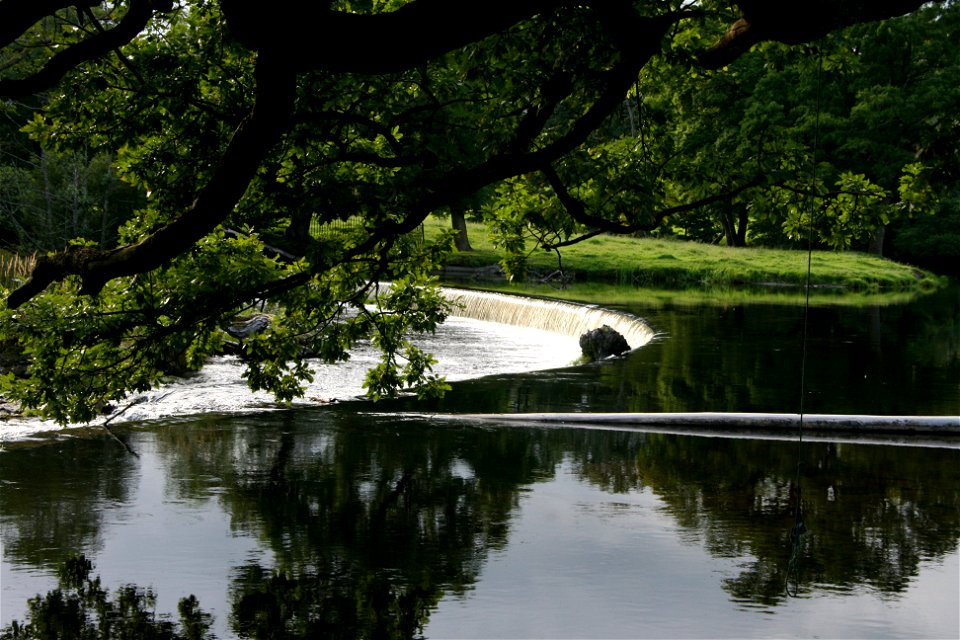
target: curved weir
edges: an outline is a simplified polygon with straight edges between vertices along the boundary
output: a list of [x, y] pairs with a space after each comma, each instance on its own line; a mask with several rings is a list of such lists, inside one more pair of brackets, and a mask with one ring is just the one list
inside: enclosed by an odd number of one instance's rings
[[[533, 425], [562, 425], [586, 428], [608, 428], [677, 433], [725, 434], [734, 437], [794, 439], [800, 426], [805, 432], [804, 437], [834, 441], [848, 437], [863, 442], [872, 438], [888, 444], [893, 440], [901, 439], [912, 446], [928, 446], [960, 448], [960, 416], [907, 416], [745, 413], [728, 412], [676, 413], [586, 413], [428, 414], [430, 419], [477, 421]], [[443, 295], [461, 306], [452, 315], [513, 325], [527, 326], [576, 337], [605, 324], [618, 331], [633, 350], [648, 344], [657, 333], [639, 317], [593, 305], [483, 291], [443, 287]]]
[[636, 349], [650, 342], [657, 333], [642, 320], [632, 315], [592, 305], [585, 305], [562, 301], [482, 291], [443, 287], [442, 292], [450, 300], [458, 303], [460, 307], [453, 315], [506, 324], [531, 327], [577, 337], [590, 330], [606, 325], [623, 335], [631, 349]]

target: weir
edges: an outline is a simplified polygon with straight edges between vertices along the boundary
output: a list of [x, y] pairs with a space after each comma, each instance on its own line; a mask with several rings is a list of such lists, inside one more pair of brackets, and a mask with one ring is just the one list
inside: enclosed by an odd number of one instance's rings
[[583, 333], [606, 325], [623, 335], [632, 350], [644, 346], [652, 340], [657, 333], [641, 319], [630, 314], [596, 306], [549, 299], [527, 297], [484, 291], [443, 287], [442, 292], [447, 299], [457, 303], [459, 307], [452, 315], [506, 324], [531, 327], [579, 338]]
[[[685, 413], [588, 413], [472, 414], [431, 414], [424, 416], [434, 420], [477, 421], [505, 424], [575, 426], [582, 428], [607, 428], [676, 433], [722, 435], [753, 438], [794, 439], [802, 428], [806, 438], [839, 441], [847, 439], [863, 442], [870, 440], [890, 444], [900, 440], [909, 445], [960, 448], [960, 416], [912, 416], [789, 414], [719, 412]], [[632, 349], [645, 346], [657, 333], [641, 319], [633, 315], [596, 306], [549, 299], [533, 298], [493, 292], [443, 287], [443, 295], [460, 306], [453, 315], [507, 324], [532, 327], [575, 337], [606, 324], [622, 334]]]

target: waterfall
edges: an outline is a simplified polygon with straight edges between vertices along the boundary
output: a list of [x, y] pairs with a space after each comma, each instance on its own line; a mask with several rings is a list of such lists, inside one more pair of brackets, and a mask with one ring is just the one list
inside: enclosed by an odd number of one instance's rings
[[453, 315], [481, 320], [536, 328], [572, 336], [576, 338], [588, 331], [606, 325], [623, 335], [631, 349], [636, 349], [648, 343], [655, 335], [655, 331], [638, 317], [622, 312], [602, 308], [595, 305], [588, 305], [548, 299], [528, 297], [492, 292], [443, 287], [442, 292], [445, 297], [458, 305]]

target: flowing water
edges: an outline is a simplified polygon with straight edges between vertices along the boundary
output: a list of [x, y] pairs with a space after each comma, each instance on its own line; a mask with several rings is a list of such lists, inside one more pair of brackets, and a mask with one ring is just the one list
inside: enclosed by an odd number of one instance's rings
[[[432, 354], [436, 360], [433, 372], [451, 381], [560, 368], [574, 364], [581, 356], [577, 338], [586, 331], [606, 324], [621, 333], [633, 350], [643, 346], [654, 338], [655, 331], [639, 318], [626, 312], [553, 300], [541, 300], [495, 293], [449, 288], [443, 292], [457, 306], [456, 315], [449, 318], [436, 333], [415, 336], [416, 345]], [[275, 408], [271, 394], [250, 392], [242, 376], [243, 366], [239, 358], [228, 356], [213, 359], [203, 370], [184, 378], [173, 379], [159, 389], [138, 395], [108, 420], [122, 422], [152, 420], [173, 416], [215, 412], [237, 413]], [[304, 398], [296, 402], [297, 407], [359, 399], [365, 392], [363, 384], [366, 371], [378, 363], [377, 351], [368, 343], [363, 343], [353, 350], [348, 361], [334, 365], [314, 364], [315, 380], [307, 384]], [[8, 420], [0, 430], [0, 440], [19, 440], [60, 428], [55, 423], [39, 420]]]
[[503, 324], [536, 328], [577, 338], [588, 331], [606, 325], [621, 334], [632, 349], [637, 349], [649, 343], [655, 337], [655, 331], [642, 319], [628, 312], [618, 312], [594, 305], [575, 304], [559, 300], [527, 298], [498, 293], [449, 288], [445, 290], [446, 296], [458, 305], [458, 313], [468, 317]]
[[[194, 593], [222, 637], [345, 637], [401, 636], [450, 637], [960, 637], [960, 457], [955, 440], [925, 447], [727, 438], [574, 428], [528, 428], [438, 421], [408, 413], [547, 411], [797, 411], [804, 311], [795, 307], [645, 307], [640, 303], [626, 310], [645, 319], [659, 336], [624, 358], [578, 367], [565, 366], [579, 351], [568, 336], [464, 321], [431, 344], [458, 382], [444, 400], [424, 402], [409, 398], [374, 405], [361, 401], [265, 410], [266, 399], [243, 395], [231, 361], [134, 406], [117, 429], [138, 458], [96, 429], [77, 429], [8, 440], [0, 457], [1, 626], [26, 617], [26, 599], [56, 587], [56, 566], [72, 554], [85, 553], [108, 589], [131, 583], [155, 591], [157, 613], [175, 613], [178, 599]], [[805, 384], [807, 412], [960, 416], [960, 309], [955, 292], [907, 306], [864, 309], [817, 308], [811, 311]], [[352, 398], [359, 385], [336, 373], [338, 384], [312, 391], [318, 396]], [[793, 540], [798, 504], [808, 533]]]
[[[467, 317], [450, 317], [435, 334], [418, 336], [415, 340], [418, 346], [433, 354], [437, 361], [433, 371], [451, 381], [471, 379], [494, 374], [513, 374], [568, 366], [579, 357], [580, 351], [576, 341], [563, 334], [525, 326], [499, 325]], [[160, 388], [134, 397], [113, 422], [143, 421], [207, 413], [238, 413], [278, 410], [270, 394], [250, 391], [242, 377], [243, 365], [237, 357], [229, 356], [214, 359], [201, 371], [184, 378], [174, 379]], [[293, 404], [298, 407], [314, 407], [335, 402], [357, 400], [365, 391], [363, 385], [365, 372], [378, 363], [376, 350], [368, 343], [353, 350], [349, 361], [334, 365], [314, 364], [315, 380], [307, 385], [305, 396]], [[0, 424], [0, 442], [42, 436], [52, 431], [64, 432], [53, 422], [37, 420], [11, 420]]]

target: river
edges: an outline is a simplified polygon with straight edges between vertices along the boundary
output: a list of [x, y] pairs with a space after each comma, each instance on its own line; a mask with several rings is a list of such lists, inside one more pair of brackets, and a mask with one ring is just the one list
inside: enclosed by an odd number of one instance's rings
[[[357, 382], [332, 371], [310, 395], [339, 403], [278, 409], [243, 393], [227, 360], [195, 379], [160, 390], [135, 406], [115, 428], [138, 458], [97, 429], [73, 429], [45, 435], [36, 423], [6, 441], [0, 460], [0, 539], [3, 543], [1, 626], [26, 616], [26, 599], [56, 586], [56, 566], [73, 553], [85, 553], [108, 589], [131, 583], [155, 593], [157, 614], [175, 613], [178, 599], [193, 593], [212, 618], [213, 632], [224, 637], [756, 637], [959, 637], [960, 457], [955, 441], [936, 446], [785, 441], [571, 428], [510, 427], [437, 421], [423, 414], [537, 411], [797, 411], [802, 391], [805, 412], [960, 416], [960, 305], [954, 290], [908, 305], [868, 308], [816, 307], [810, 311], [804, 360], [804, 309], [791, 305], [629, 306], [659, 333], [652, 342], [621, 359], [570, 368], [570, 340], [468, 322], [433, 340], [456, 383], [442, 401], [351, 402]], [[791, 536], [799, 519], [807, 533]]]

